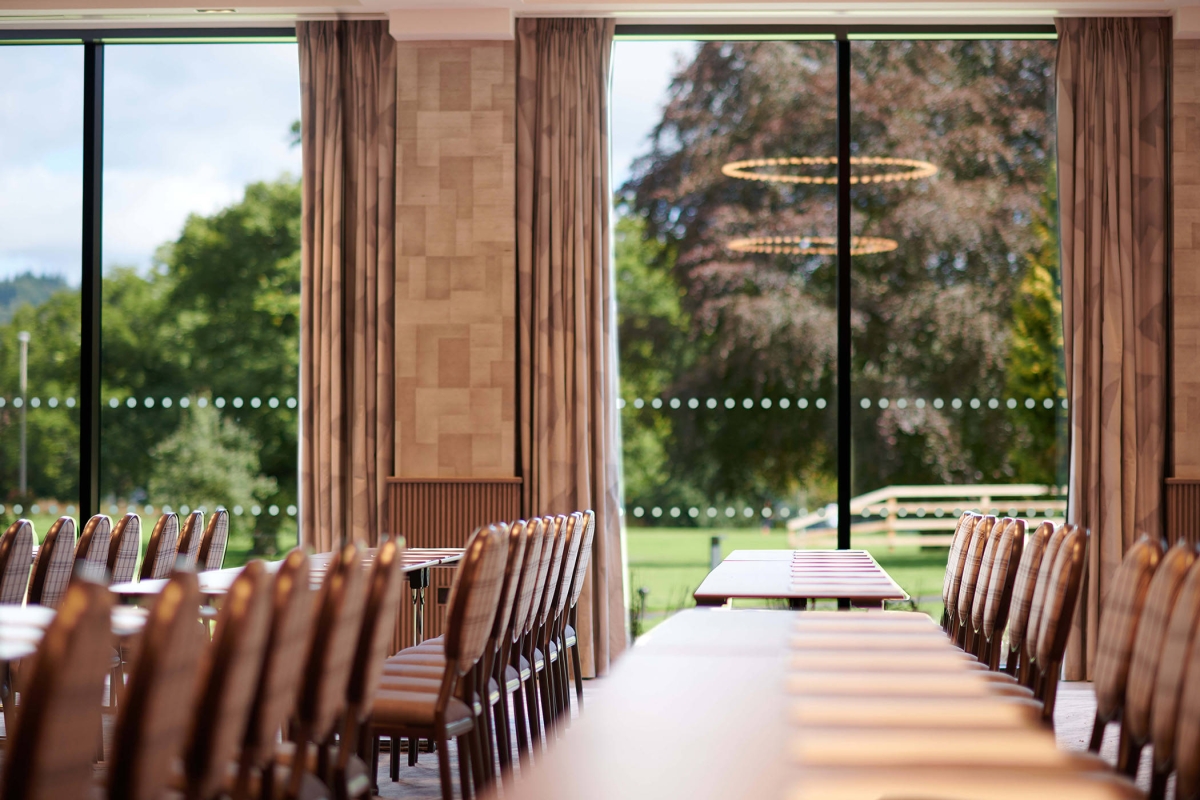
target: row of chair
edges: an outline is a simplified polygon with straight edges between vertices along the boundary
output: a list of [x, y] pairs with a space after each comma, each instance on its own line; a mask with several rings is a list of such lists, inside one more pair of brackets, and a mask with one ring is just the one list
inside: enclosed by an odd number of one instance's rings
[[[272, 577], [263, 561], [252, 561], [243, 569], [224, 598], [210, 642], [197, 620], [202, 601], [194, 572], [175, 571], [150, 610], [116, 720], [102, 787], [94, 785], [93, 772], [105, 676], [110, 650], [109, 616], [113, 595], [85, 577], [72, 581], [42, 642], [8, 742], [0, 784], [0, 797], [83, 797], [89, 794], [136, 800], [158, 798], [169, 788], [196, 800], [223, 797], [355, 797], [367, 794], [373, 783], [358, 752], [358, 732], [370, 713], [374, 690], [391, 637], [401, 592], [400, 545], [390, 540], [379, 547], [369, 574], [363, 566], [364, 551], [353, 543], [343, 548], [328, 566], [319, 592], [311, 590], [309, 559], [301, 549], [290, 552]], [[479, 547], [464, 559], [464, 569], [478, 570]]]
[[[595, 521], [593, 511], [493, 525], [479, 532], [472, 543], [481, 542], [486, 554], [477, 572], [462, 565], [451, 591], [446, 635], [399, 652], [384, 661], [380, 686], [369, 725], [371, 739], [391, 737], [392, 779], [398, 779], [398, 739], [408, 739], [409, 765], [416, 764], [418, 739], [429, 739], [437, 750], [443, 799], [454, 796], [446, 744], [451, 737], [458, 742], [460, 781], [464, 798], [494, 782], [498, 762], [502, 778], [509, 779], [513, 770], [511, 732], [515, 731], [518, 758], [523, 768], [554, 734], [570, 712], [570, 672], [574, 673], [577, 701], [582, 703], [582, 677], [576, 630], [578, 603], [589, 564]], [[510, 696], [515, 720], [509, 718]]]
[[[1096, 711], [1089, 751], [1099, 753], [1108, 724], [1120, 724], [1116, 771], [1130, 778], [1137, 777], [1143, 749], [1151, 745], [1150, 799], [1164, 798], [1172, 771], [1176, 776], [1176, 797], [1185, 800], [1200, 798], [1200, 637], [1196, 636], [1200, 615], [1200, 557], [1194, 544], [1182, 540], [1165, 552], [1162, 543], [1143, 536], [1130, 547], [1117, 570], [1105, 580], [1093, 671]], [[984, 667], [1004, 670], [996, 676], [998, 692], [1014, 693], [1003, 684], [1017, 685], [1042, 703], [1044, 721], [1051, 726], [1059, 671], [1080, 586], [1087, 534], [1074, 526], [1042, 523], [1026, 538], [1019, 521], [964, 515], [952, 545], [944, 589], [946, 605], [943, 628]], [[1103, 761], [1081, 761], [1083, 769], [1107, 769]], [[998, 650], [1005, 650], [1005, 663], [998, 664]], [[1007, 615], [1007, 646], [1001, 643]], [[1013, 571], [1012, 558], [1020, 559]]]
[[98, 577], [104, 575], [112, 584], [132, 581], [136, 572], [140, 580], [167, 578], [176, 567], [184, 569], [215, 570], [222, 567], [228, 540], [229, 520], [227, 511], [221, 507], [211, 515], [206, 528], [203, 513], [198, 510], [189, 514], [181, 526], [179, 518], [175, 513], [163, 514], [153, 528], [139, 571], [138, 560], [141, 549], [141, 520], [137, 514], [128, 513], [114, 525], [108, 515], [98, 514], [89, 519], [78, 536], [76, 522], [71, 516], [61, 516], [54, 522], [36, 549], [33, 523], [26, 519], [16, 520], [0, 537], [0, 604], [17, 604], [24, 602], [56, 608], [64, 597], [72, 574], [80, 569]]

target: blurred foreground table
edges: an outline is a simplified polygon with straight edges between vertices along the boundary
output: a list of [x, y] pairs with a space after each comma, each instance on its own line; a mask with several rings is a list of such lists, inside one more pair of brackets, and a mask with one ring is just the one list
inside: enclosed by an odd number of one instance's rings
[[907, 600], [908, 595], [875, 560], [869, 552], [860, 550], [739, 550], [733, 552], [711, 571], [694, 593], [696, 604], [720, 606], [733, 599], [783, 599], [793, 608], [806, 608], [809, 600], [834, 599], [860, 607], [879, 608], [885, 600]]

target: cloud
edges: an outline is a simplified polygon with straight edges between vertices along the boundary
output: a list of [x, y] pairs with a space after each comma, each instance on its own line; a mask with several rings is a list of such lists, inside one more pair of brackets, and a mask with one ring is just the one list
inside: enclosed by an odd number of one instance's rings
[[670, 82], [682, 61], [690, 60], [697, 48], [697, 43], [680, 41], [618, 41], [614, 49], [611, 100], [611, 140], [613, 189], [619, 187], [629, 176], [629, 168], [634, 159], [649, 150], [648, 136], [661, 119]]

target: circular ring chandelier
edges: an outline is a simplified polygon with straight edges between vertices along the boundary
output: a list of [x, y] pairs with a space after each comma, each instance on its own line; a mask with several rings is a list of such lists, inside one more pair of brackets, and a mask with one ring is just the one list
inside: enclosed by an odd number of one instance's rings
[[[763, 254], [830, 255], [837, 255], [837, 237], [817, 236], [767, 236], [736, 239], [729, 242], [727, 246], [732, 250], [737, 252]], [[879, 237], [863, 237], [853, 236], [851, 240], [850, 255], [855, 256], [888, 252], [898, 249], [898, 244], [895, 240]]]
[[[803, 157], [761, 158], [730, 162], [722, 166], [721, 172], [729, 177], [746, 180], [795, 184], [837, 184], [837, 178], [814, 175], [793, 175], [761, 170], [767, 167], [792, 166], [822, 166], [837, 165], [837, 157]], [[903, 168], [894, 170], [876, 172], [864, 175], [851, 175], [850, 184], [891, 183], [921, 179], [933, 176], [938, 172], [938, 168], [930, 162], [912, 159], [881, 157], [853, 157], [849, 158], [852, 165]]]

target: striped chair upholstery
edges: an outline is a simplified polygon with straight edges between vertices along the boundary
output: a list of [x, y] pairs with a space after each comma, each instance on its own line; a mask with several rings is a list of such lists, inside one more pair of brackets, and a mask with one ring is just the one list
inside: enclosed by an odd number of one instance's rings
[[994, 525], [985, 545], [976, 582], [976, 587], [970, 608], [966, 609], [964, 625], [968, 620], [974, 632], [982, 633], [982, 620], [995, 562], [1003, 546], [1011, 543], [1011, 537], [1005, 542], [1010, 528], [1018, 522], [1014, 518], [1004, 517]]
[[975, 592], [985, 550], [989, 539], [997, 522], [995, 516], [987, 515], [976, 521], [971, 540], [967, 547], [967, 552], [954, 611], [961, 644], [962, 641], [961, 631], [968, 626]]
[[464, 675], [481, 659], [493, 627], [502, 587], [508, 547], [507, 525], [491, 525], [486, 528], [480, 539], [481, 550], [479, 567], [470, 586], [460, 592], [464, 597], [461, 610], [451, 609], [448, 613], [448, 625], [445, 637], [445, 650], [448, 662], [453, 663], [459, 675]]
[[1056, 529], [1048, 541], [1042, 559], [1042, 565], [1035, 584], [1024, 638], [1025, 646], [1024, 661], [1035, 662], [1046, 602], [1047, 595], [1061, 548], [1064, 542], [1074, 529], [1074, 526], [1064, 524]]
[[1150, 583], [1134, 642], [1126, 690], [1125, 707], [1121, 717], [1125, 732], [1137, 746], [1144, 745], [1150, 736], [1150, 719], [1152, 703], [1169, 624], [1179, 593], [1196, 557], [1195, 546], [1185, 540], [1181, 541], [1167, 552]]
[[83, 528], [76, 546], [75, 555], [76, 566], [86, 568], [90, 574], [98, 575], [107, 569], [107, 563], [112, 530], [112, 521], [107, 515], [97, 514], [87, 521]]
[[229, 530], [229, 518], [227, 510], [219, 507], [210, 517], [202, 539], [197, 559], [199, 571], [209, 571], [221, 569], [228, 542]]
[[1046, 592], [1037, 640], [1036, 658], [1034, 664], [1037, 681], [1036, 696], [1043, 702], [1043, 720], [1049, 723], [1053, 718], [1058, 678], [1078, 599], [1089, 533], [1075, 525], [1065, 525], [1066, 533], [1056, 553]]
[[176, 562], [176, 567], [191, 570], [196, 568], [198, 555], [204, 533], [204, 523], [203, 512], [195, 510], [189, 514], [182, 524], [178, 542]]
[[[1186, 667], [1183, 672], [1182, 688], [1179, 702], [1174, 757], [1176, 773], [1176, 797], [1190, 799], [1200, 795], [1200, 636], [1193, 635], [1188, 651]], [[1161, 748], [1156, 740], [1155, 752]]]
[[[1143, 536], [1129, 549], [1115, 573], [1103, 603], [1094, 665], [1094, 686], [1097, 706], [1096, 723], [1102, 736], [1104, 724], [1116, 718], [1123, 707], [1133, 646], [1142, 612], [1154, 574], [1162, 558], [1162, 548], [1160, 543]], [[1098, 752], [1099, 744], [1093, 735], [1094, 750]]]
[[543, 589], [543, 595], [539, 603], [535, 627], [545, 625], [552, 616], [555, 593], [561, 573], [561, 568], [568, 537], [567, 532], [568, 521], [566, 515], [543, 518], [547, 521], [547, 539], [553, 534], [551, 542], [551, 555], [548, 570]]
[[28, 586], [33, 555], [34, 536], [32, 523], [26, 519], [19, 519], [12, 523], [0, 539], [0, 604], [19, 604], [23, 602]]
[[57, 608], [66, 593], [73, 571], [76, 542], [76, 524], [74, 519], [67, 515], [58, 518], [44, 537], [37, 554], [30, 583], [28, 603]]
[[127, 513], [116, 525], [111, 536], [107, 567], [112, 583], [125, 583], [133, 580], [138, 562], [141, 536], [140, 517], [133, 513]]
[[515, 643], [526, 631], [534, 596], [535, 586], [542, 560], [545, 526], [544, 522], [538, 517], [527, 522], [519, 521], [513, 525], [523, 525], [527, 531], [526, 549], [524, 554], [521, 579], [519, 584], [513, 624], [513, 638]]
[[173, 513], [166, 513], [161, 516], [152, 531], [141, 567], [139, 580], [168, 578], [173, 570], [177, 554], [178, 540], [180, 528], [178, 516]]
[[1016, 576], [1016, 567], [1021, 558], [1025, 540], [1025, 520], [1017, 519], [1010, 522], [999, 537], [992, 539], [996, 542], [986, 591], [977, 591], [971, 623], [980, 638], [979, 656], [993, 670], [997, 669], [1000, 652], [1000, 639], [1007, 623]]
[[1014, 584], [1007, 623], [1009, 648], [1006, 658], [1006, 671], [1013, 675], [1023, 645], [1031, 608], [1033, 594], [1047, 544], [1054, 530], [1052, 522], [1044, 521], [1027, 537], [1023, 546]]
[[1181, 693], [1185, 674], [1189, 668], [1189, 656], [1200, 615], [1200, 558], [1189, 569], [1175, 601], [1175, 606], [1171, 613], [1154, 688], [1150, 731], [1153, 744], [1155, 777], [1164, 779], [1174, 766], [1174, 751]]
[[944, 578], [942, 598], [944, 611], [942, 624], [944, 629], [948, 630], [953, 614], [953, 609], [956, 602], [966, 555], [966, 549], [972, 536], [977, 515], [968, 511], [960, 515], [953, 537]]

